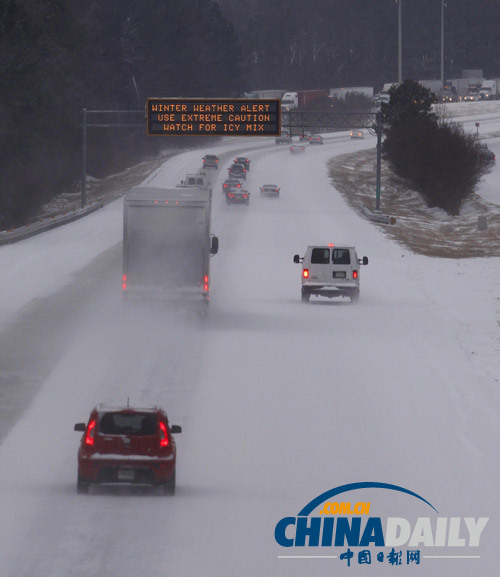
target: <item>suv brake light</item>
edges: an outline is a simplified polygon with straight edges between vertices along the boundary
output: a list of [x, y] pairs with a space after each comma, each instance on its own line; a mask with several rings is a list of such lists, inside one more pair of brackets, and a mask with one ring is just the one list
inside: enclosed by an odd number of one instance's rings
[[309, 278], [309, 270], [307, 269], [303, 269], [303, 273], [302, 274], [305, 279]]
[[85, 438], [85, 444], [92, 446], [94, 445], [95, 437], [95, 430], [96, 422], [97, 421], [93, 420], [89, 423], [87, 430]]
[[353, 270], [353, 279], [357, 279], [358, 275], [358, 271], [357, 270]]
[[169, 445], [169, 441], [166, 424], [162, 422], [159, 423], [160, 435], [160, 447], [166, 447]]

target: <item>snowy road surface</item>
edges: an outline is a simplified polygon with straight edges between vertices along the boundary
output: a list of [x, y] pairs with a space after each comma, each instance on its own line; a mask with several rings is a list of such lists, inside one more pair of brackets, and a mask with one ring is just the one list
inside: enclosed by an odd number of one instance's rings
[[[373, 576], [392, 572], [439, 576], [496, 575], [499, 537], [498, 463], [500, 360], [500, 259], [441, 260], [414, 255], [385, 239], [382, 231], [350, 210], [329, 183], [325, 163], [331, 156], [374, 146], [373, 137], [357, 142], [339, 134], [298, 157], [267, 139], [233, 140], [218, 148], [223, 166], [214, 177], [213, 231], [220, 237], [220, 252], [212, 261], [212, 296], [208, 323], [154, 307], [125, 307], [120, 298], [122, 202], [118, 201], [80, 221], [0, 249], [3, 278], [0, 308], [0, 468], [0, 577], [135, 577], [142, 575], [161, 577], [286, 577], [360, 574], [358, 568], [337, 559], [283, 559], [278, 556], [299, 553], [279, 547], [274, 538], [274, 527], [282, 517], [293, 516], [316, 495], [343, 484], [374, 480], [407, 488], [426, 498], [445, 517], [490, 517], [478, 548], [454, 548], [453, 554], [480, 556], [474, 559], [421, 559], [421, 565], [395, 568], [378, 563], [365, 570]], [[129, 396], [132, 404], [158, 403], [166, 408], [171, 422], [184, 427], [178, 440], [178, 493], [173, 499], [148, 490], [124, 487], [94, 489], [89, 496], [76, 495], [76, 455], [80, 434], [73, 432], [73, 423], [85, 420], [96, 402], [124, 403]], [[300, 267], [291, 260], [310, 243], [352, 243], [371, 263], [361, 271], [361, 303], [300, 301]], [[248, 152], [252, 162], [247, 184], [252, 194], [249, 206], [226, 206], [219, 188], [234, 151]], [[429, 517], [428, 506], [384, 491], [373, 491], [371, 516]], [[197, 150], [172, 159], [147, 180], [152, 186], [173, 186], [187, 170], [198, 169], [202, 154]], [[490, 201], [498, 202], [499, 174], [496, 168], [482, 188]], [[281, 186], [280, 200], [260, 198], [256, 191], [265, 182]], [[499, 114], [487, 124], [492, 135], [500, 129]], [[306, 546], [303, 555], [329, 554]], [[452, 554], [445, 546], [426, 554]], [[491, 139], [491, 146], [499, 155], [498, 140]]]

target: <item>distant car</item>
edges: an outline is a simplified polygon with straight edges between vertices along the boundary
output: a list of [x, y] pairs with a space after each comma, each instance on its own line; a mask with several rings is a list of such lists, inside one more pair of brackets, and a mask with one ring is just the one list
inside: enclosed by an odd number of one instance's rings
[[277, 136], [275, 140], [276, 145], [277, 144], [281, 144], [285, 143], [286, 144], [290, 144], [293, 140], [291, 136], [288, 132], [282, 131], [281, 135]]
[[235, 178], [228, 178], [223, 182], [222, 187], [222, 192], [225, 193], [229, 190], [236, 188], [241, 188], [242, 184], [240, 180]]
[[305, 146], [300, 144], [290, 145], [290, 151], [292, 154], [301, 153], [305, 152]]
[[470, 92], [466, 94], [463, 99], [465, 101], [477, 101], [481, 100], [480, 93]]
[[311, 133], [309, 132], [305, 132], [299, 135], [299, 141], [302, 142], [308, 142], [311, 136]]
[[249, 205], [250, 195], [247, 189], [241, 188], [232, 188], [226, 192], [226, 204], [233, 204], [240, 203], [244, 204]]
[[311, 136], [309, 139], [309, 143], [312, 144], [318, 144], [322, 145], [323, 143], [323, 139], [321, 135], [311, 135]]
[[440, 93], [439, 100], [446, 103], [455, 102], [457, 101], [457, 97], [456, 94], [450, 91], [444, 91]]
[[368, 264], [368, 257], [359, 258], [354, 247], [342, 245], [325, 244], [321, 245], [308, 246], [303, 258], [296, 254], [293, 259], [294, 263], [302, 263], [301, 288], [302, 302], [308, 302], [312, 295], [331, 298], [338, 297], [349, 297], [352, 303], [357, 302], [359, 298], [360, 266]]
[[159, 407], [133, 408], [128, 406], [114, 407], [98, 404], [92, 411], [87, 424], [83, 423], [76, 423], [73, 430], [83, 432], [78, 453], [78, 468], [77, 489], [78, 493], [88, 493], [90, 485], [111, 483], [147, 484], [161, 487], [165, 494], [175, 494], [176, 482], [176, 445], [172, 434], [181, 433], [181, 427], [176, 425], [170, 426], [166, 412]]
[[233, 162], [236, 163], [243, 165], [247, 172], [249, 171], [250, 166], [250, 162], [251, 162], [248, 158], [243, 156], [238, 156], [240, 157], [236, 157]]
[[280, 192], [280, 188], [276, 185], [272, 184], [266, 184], [260, 187], [260, 196], [275, 197], [279, 197]]
[[496, 161], [496, 156], [494, 152], [488, 148], [487, 144], [479, 144], [478, 147], [479, 153], [482, 159], [483, 159], [490, 163], [495, 163]]
[[218, 169], [218, 163], [219, 157], [216, 155], [212, 154], [208, 154], [203, 157], [203, 168], [213, 168]]
[[246, 170], [243, 165], [242, 165], [238, 163], [233, 163], [228, 169], [228, 177], [233, 178], [243, 179], [246, 180]]
[[350, 134], [350, 138], [353, 139], [364, 139], [364, 135], [363, 131], [355, 129], [356, 130], [351, 130]]

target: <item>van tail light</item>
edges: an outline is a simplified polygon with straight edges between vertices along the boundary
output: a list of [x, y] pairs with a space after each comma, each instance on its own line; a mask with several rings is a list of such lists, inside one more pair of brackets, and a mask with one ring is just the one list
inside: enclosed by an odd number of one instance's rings
[[85, 444], [92, 446], [94, 445], [95, 437], [95, 432], [96, 422], [97, 421], [93, 420], [89, 423], [85, 437]]
[[357, 270], [353, 270], [353, 279], [357, 279], [358, 277], [358, 272]]
[[310, 278], [309, 277], [309, 270], [307, 269], [303, 269], [302, 275], [304, 279]]
[[160, 422], [159, 424], [160, 442], [160, 447], [167, 447], [169, 444], [169, 440], [168, 435], [167, 428], [164, 422]]

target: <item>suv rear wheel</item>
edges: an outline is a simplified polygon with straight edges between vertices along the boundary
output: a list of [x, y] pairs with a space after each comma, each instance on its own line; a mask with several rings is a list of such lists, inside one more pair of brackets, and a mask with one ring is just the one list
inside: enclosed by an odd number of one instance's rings
[[301, 294], [302, 302], [309, 302], [310, 297], [310, 293], [307, 290], [303, 289], [302, 288]]
[[350, 297], [351, 303], [358, 303], [359, 299], [359, 290], [355, 291], [357, 292], [352, 293]]

